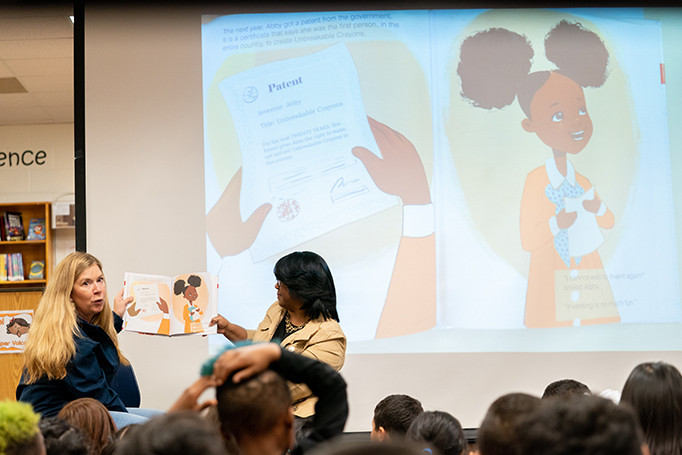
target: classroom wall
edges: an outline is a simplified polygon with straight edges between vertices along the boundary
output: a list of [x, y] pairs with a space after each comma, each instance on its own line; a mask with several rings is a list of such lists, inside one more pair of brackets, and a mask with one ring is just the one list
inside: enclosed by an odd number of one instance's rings
[[[119, 289], [124, 271], [169, 275], [206, 269], [205, 247], [204, 226], [200, 32], [200, 15], [213, 12], [194, 5], [171, 8], [117, 8], [95, 7], [86, 9], [86, 97], [87, 249], [103, 261], [110, 289]], [[350, 354], [342, 372], [348, 383], [351, 411], [347, 431], [369, 431], [373, 406], [389, 393], [408, 393], [422, 400], [426, 408], [446, 410], [457, 416], [465, 427], [477, 427], [489, 403], [504, 392], [521, 391], [540, 395], [548, 382], [569, 376], [587, 383], [595, 390], [620, 389], [630, 369], [643, 360], [666, 360], [682, 368], [682, 352], [597, 352], [589, 353], [457, 353], [400, 355]], [[207, 338], [193, 336], [169, 338], [122, 333], [121, 346], [136, 370], [142, 393], [142, 406], [166, 409], [183, 389], [197, 377], [199, 365], [208, 355]]]
[[[72, 123], [65, 124], [9, 126], [0, 126], [0, 202], [37, 202], [74, 201], [74, 166], [73, 161], [74, 128]], [[66, 228], [53, 230], [53, 259], [55, 264], [67, 254], [75, 250], [74, 230]], [[36, 159], [36, 154], [40, 151], [46, 152], [45, 159], [40, 156]], [[19, 158], [14, 155], [10, 158], [10, 154], [18, 154]], [[23, 154], [23, 162], [18, 162], [21, 158]], [[24, 154], [28, 150], [32, 152]]]
[[[103, 8], [85, 11], [86, 55], [86, 184], [87, 250], [102, 260], [111, 296], [122, 287], [123, 275], [125, 271], [164, 275], [205, 270], [205, 238], [191, 233], [204, 232], [202, 109], [200, 76], [201, 60], [199, 49], [200, 19], [179, 9], [147, 9]], [[129, 333], [120, 334], [121, 347], [135, 369], [142, 392], [142, 407], [166, 409], [182, 389], [198, 377], [199, 365], [208, 355], [207, 339], [193, 336], [168, 338]]]

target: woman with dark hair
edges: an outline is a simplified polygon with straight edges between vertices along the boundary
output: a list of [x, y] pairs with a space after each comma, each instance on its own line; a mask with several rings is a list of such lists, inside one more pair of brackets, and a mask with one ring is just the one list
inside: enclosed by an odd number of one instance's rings
[[644, 433], [651, 455], [675, 455], [682, 454], [682, 376], [675, 366], [662, 362], [643, 363], [636, 366], [630, 374], [623, 388], [621, 398], [621, 404], [625, 403], [634, 409]]
[[[328, 364], [337, 370], [341, 369], [345, 360], [346, 338], [339, 324], [339, 319], [336, 307], [336, 293], [333, 279], [328, 266], [322, 257], [315, 253], [305, 251], [292, 253], [279, 259], [274, 268], [274, 274], [276, 278], [277, 302], [272, 304], [256, 330], [247, 330], [219, 315], [211, 319], [211, 325], [217, 325], [217, 331], [233, 342], [248, 340], [259, 342], [277, 340], [283, 348], [310, 357]], [[315, 398], [307, 386], [300, 384], [290, 384], [294, 414], [301, 419], [314, 415]]]

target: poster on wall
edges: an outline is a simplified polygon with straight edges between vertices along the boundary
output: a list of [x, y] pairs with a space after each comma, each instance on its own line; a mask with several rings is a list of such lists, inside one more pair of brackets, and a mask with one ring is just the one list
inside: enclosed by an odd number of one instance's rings
[[29, 335], [29, 331], [32, 323], [34, 314], [33, 310], [17, 310], [15, 311], [0, 311], [0, 354], [17, 353], [23, 352], [26, 341]]

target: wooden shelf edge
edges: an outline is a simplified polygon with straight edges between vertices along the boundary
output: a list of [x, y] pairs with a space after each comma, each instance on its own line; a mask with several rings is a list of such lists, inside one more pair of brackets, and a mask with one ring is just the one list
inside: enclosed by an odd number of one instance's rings
[[47, 240], [43, 239], [39, 239], [41, 240], [31, 240], [9, 241], [0, 241], [0, 245], [20, 245], [41, 244], [45, 244]]

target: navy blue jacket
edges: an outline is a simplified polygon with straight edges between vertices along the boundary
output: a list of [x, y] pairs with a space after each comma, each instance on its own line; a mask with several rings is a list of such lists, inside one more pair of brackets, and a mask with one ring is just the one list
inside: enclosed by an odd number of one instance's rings
[[[109, 410], [126, 412], [126, 408], [111, 384], [120, 363], [116, 347], [105, 331], [100, 327], [90, 323], [78, 317], [78, 325], [81, 335], [74, 337], [76, 348], [76, 353], [66, 366], [66, 377], [58, 380], [43, 377], [31, 384], [25, 384], [25, 373], [22, 377], [16, 391], [16, 400], [30, 403], [36, 412], [40, 413], [43, 418], [57, 415], [64, 405], [78, 398], [89, 397], [96, 399], [106, 406]], [[123, 320], [114, 312], [114, 325], [117, 332], [121, 330]]]

